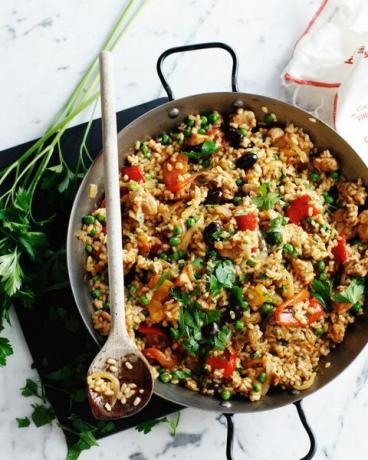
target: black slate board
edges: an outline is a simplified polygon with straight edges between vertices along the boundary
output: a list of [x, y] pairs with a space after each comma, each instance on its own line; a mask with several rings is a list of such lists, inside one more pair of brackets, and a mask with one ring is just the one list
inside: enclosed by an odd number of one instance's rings
[[[70, 374], [69, 382], [79, 379], [83, 389], [86, 369], [97, 351], [97, 346], [86, 330], [77, 310], [70, 287], [67, 286], [61, 290], [45, 292], [36, 298], [36, 304], [29, 310], [16, 306], [17, 314], [34, 362], [33, 366], [37, 368], [45, 387], [46, 394], [55, 412], [57, 418], [62, 425], [70, 426], [70, 397], [74, 398], [72, 411], [82, 419], [91, 423], [95, 422], [92, 416], [87, 402], [83, 398], [83, 391], [76, 392], [74, 387], [65, 382], [61, 383], [58, 378], [58, 369], [64, 368], [64, 373]], [[143, 421], [163, 416], [183, 408], [154, 395], [148, 406], [135, 416], [115, 422], [117, 428], [107, 434], [100, 430], [95, 433], [97, 438], [136, 426]], [[48, 234], [51, 248], [58, 249], [65, 243], [67, 225], [72, 201], [59, 201], [55, 207], [56, 217]], [[166, 102], [167, 98], [161, 98], [117, 113], [117, 124], [119, 130], [147, 111]], [[82, 124], [67, 130], [63, 137], [62, 146], [66, 161], [70, 161], [76, 154], [75, 148], [79, 148], [86, 124]], [[89, 151], [93, 158], [101, 151], [101, 119], [93, 122], [87, 141]], [[0, 152], [0, 168], [18, 158], [35, 141], [32, 141]], [[58, 272], [66, 270], [65, 252], [61, 252], [54, 265], [58, 265]], [[63, 430], [69, 443], [75, 441], [68, 431]], [[35, 206], [43, 207], [43, 198], [41, 193]], [[55, 266], [46, 267], [45, 272], [51, 273]]]

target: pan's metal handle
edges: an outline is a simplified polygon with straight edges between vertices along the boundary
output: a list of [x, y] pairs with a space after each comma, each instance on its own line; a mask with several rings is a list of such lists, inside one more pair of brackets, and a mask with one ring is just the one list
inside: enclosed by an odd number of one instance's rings
[[238, 92], [237, 82], [237, 78], [238, 60], [235, 51], [228, 45], [224, 43], [220, 42], [207, 42], [209, 43], [204, 43], [189, 45], [182, 46], [171, 48], [163, 52], [158, 59], [157, 64], [157, 72], [161, 82], [167, 94], [170, 101], [172, 101], [174, 98], [172, 90], [163, 74], [162, 70], [162, 66], [165, 59], [170, 55], [183, 52], [197, 50], [205, 49], [218, 48], [226, 50], [231, 56], [232, 60], [231, 80], [232, 92]]
[[[301, 460], [311, 460], [314, 456], [316, 452], [316, 441], [313, 433], [309, 425], [307, 420], [303, 409], [301, 404], [301, 400], [294, 402], [295, 407], [296, 406], [299, 418], [304, 428], [308, 435], [310, 443], [310, 447], [307, 453]], [[227, 421], [227, 429], [226, 452], [226, 460], [233, 460], [233, 453], [232, 455], [234, 436], [234, 428], [233, 415], [235, 414], [229, 413], [223, 413]]]

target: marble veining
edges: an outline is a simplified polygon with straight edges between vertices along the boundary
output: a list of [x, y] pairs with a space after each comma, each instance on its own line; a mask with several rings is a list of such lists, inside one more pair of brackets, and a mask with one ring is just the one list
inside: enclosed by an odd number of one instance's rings
[[[156, 59], [165, 48], [196, 42], [219, 40], [233, 45], [239, 57], [239, 88], [243, 91], [263, 94], [283, 99], [284, 95], [280, 80], [280, 73], [290, 57], [295, 42], [319, 5], [320, 0], [259, 0], [255, 2], [240, 0], [151, 0], [129, 31], [116, 55], [116, 67], [118, 108], [122, 109], [164, 95], [155, 70]], [[14, 2], [0, 2], [0, 50], [3, 65], [0, 80], [2, 99], [0, 107], [0, 150], [39, 136], [64, 101], [96, 53], [122, 7], [122, 0], [66, 0], [59, 2], [44, 0], [18, 0]], [[344, 373], [329, 385], [305, 400], [303, 404], [318, 440], [317, 460], [354, 460], [368, 458], [368, 442], [366, 431], [368, 424], [368, 356], [366, 348]], [[192, 460], [202, 458], [225, 459], [226, 421], [221, 415], [192, 409], [182, 410], [179, 432], [174, 440], [170, 435], [166, 425], [159, 425], [147, 436], [132, 429], [101, 440], [98, 446], [82, 454], [82, 459], [177, 460]], [[15, 315], [11, 312], [12, 327], [4, 330], [16, 350], [7, 367], [0, 370], [0, 460], [64, 460], [66, 449], [63, 434], [56, 424], [37, 429], [33, 426], [25, 429], [17, 429], [15, 418], [29, 415], [31, 399], [22, 398], [19, 391], [27, 377], [37, 379], [36, 372], [31, 369], [31, 358]], [[249, 460], [294, 460], [302, 457], [308, 449], [307, 437], [298, 420], [295, 407], [290, 406], [270, 412], [235, 416], [234, 458]], [[214, 50], [171, 56], [165, 65], [166, 75], [177, 97], [204, 91], [226, 90], [230, 87], [229, 58]]]

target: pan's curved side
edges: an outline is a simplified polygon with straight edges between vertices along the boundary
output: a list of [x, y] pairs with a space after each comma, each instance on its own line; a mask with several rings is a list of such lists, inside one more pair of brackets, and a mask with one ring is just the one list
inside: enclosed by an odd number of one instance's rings
[[[288, 104], [267, 97], [243, 93], [222, 92], [196, 95], [187, 97], [167, 103], [152, 110], [143, 115], [124, 128], [118, 135], [120, 162], [121, 166], [126, 156], [134, 151], [132, 147], [136, 140], [156, 135], [185, 119], [191, 112], [204, 112], [215, 109], [221, 112], [228, 112], [241, 105], [255, 111], [257, 119], [263, 119], [263, 105], [276, 114], [280, 122], [293, 122], [296, 126], [304, 128], [310, 135], [315, 145], [321, 150], [329, 148], [339, 160], [343, 174], [354, 179], [360, 177], [368, 184], [368, 171], [366, 166], [356, 153], [337, 133], [322, 122], [313, 118], [310, 114]], [[291, 395], [285, 392], [277, 392], [267, 395], [261, 402], [253, 403], [246, 401], [221, 402], [216, 399], [196, 393], [175, 385], [165, 385], [160, 382], [155, 382], [155, 394], [179, 404], [208, 410], [232, 413], [264, 411], [280, 407], [291, 403], [320, 389], [341, 373], [361, 351], [367, 342], [368, 334], [368, 319], [365, 314], [349, 330], [343, 343], [337, 347], [322, 363], [321, 369], [312, 388], [298, 395]], [[103, 164], [100, 156], [92, 166], [83, 181], [76, 196], [71, 213], [67, 239], [67, 254], [69, 278], [75, 299], [82, 317], [90, 333], [96, 342], [101, 343], [92, 326], [90, 317], [92, 312], [91, 300], [87, 284], [84, 280], [85, 251], [83, 246], [74, 235], [80, 230], [82, 216], [90, 212], [103, 194]], [[98, 196], [93, 200], [88, 198], [88, 185], [92, 183], [98, 185]], [[324, 361], [331, 361], [332, 365], [328, 369], [323, 366]], [[178, 114], [173, 120], [168, 115]]]

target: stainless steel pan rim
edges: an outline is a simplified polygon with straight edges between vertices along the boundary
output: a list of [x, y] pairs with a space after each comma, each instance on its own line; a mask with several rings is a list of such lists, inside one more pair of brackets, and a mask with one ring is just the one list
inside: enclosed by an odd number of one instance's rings
[[[135, 141], [149, 136], [154, 136], [185, 119], [188, 114], [216, 109], [223, 113], [231, 111], [236, 107], [243, 106], [255, 112], [258, 120], [263, 116], [262, 107], [266, 107], [277, 115], [279, 122], [284, 123], [290, 121], [306, 130], [310, 135], [315, 145], [320, 149], [330, 148], [339, 160], [343, 174], [352, 179], [360, 177], [367, 183], [368, 169], [355, 151], [331, 128], [302, 110], [283, 102], [267, 97], [253, 94], [229, 92], [217, 92], [215, 93], [204, 93], [170, 101], [147, 112], [120, 131], [118, 137], [120, 161], [121, 166], [125, 157], [132, 149]], [[290, 394], [286, 392], [270, 392], [261, 401], [252, 403], [247, 400], [237, 400], [222, 402], [213, 397], [205, 396], [177, 385], [166, 384], [156, 381], [154, 391], [156, 395], [184, 406], [225, 413], [242, 413], [266, 411], [278, 408], [294, 402], [317, 391], [338, 376], [358, 355], [367, 343], [368, 335], [368, 320], [365, 314], [350, 327], [344, 342], [323, 359], [314, 385], [308, 390], [298, 394]], [[81, 184], [73, 204], [68, 227], [67, 242], [67, 264], [71, 287], [79, 310], [86, 327], [97, 344], [101, 345], [101, 340], [93, 329], [90, 318], [92, 311], [90, 294], [84, 276], [85, 252], [83, 246], [75, 236], [76, 232], [80, 229], [82, 216], [88, 213], [103, 194], [103, 170], [102, 159], [100, 155], [91, 167]], [[99, 192], [94, 200], [88, 198], [87, 188], [90, 183], [97, 184]], [[332, 365], [328, 368], [324, 368], [323, 364], [329, 360]]]

